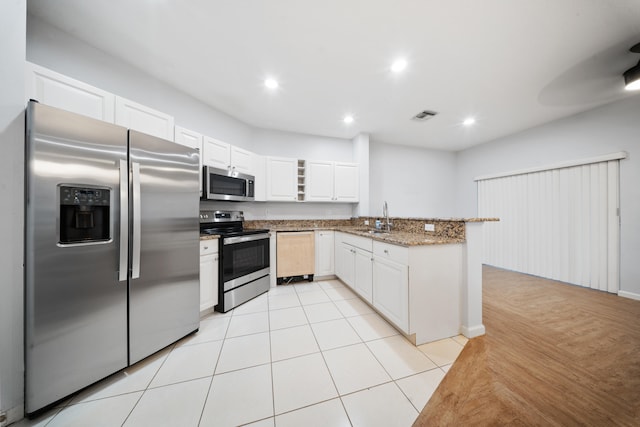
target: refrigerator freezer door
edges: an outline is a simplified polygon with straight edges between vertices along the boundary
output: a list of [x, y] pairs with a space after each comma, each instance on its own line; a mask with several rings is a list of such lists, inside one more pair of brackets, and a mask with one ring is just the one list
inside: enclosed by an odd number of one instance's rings
[[[132, 212], [131, 266], [140, 274], [138, 278], [129, 278], [129, 363], [134, 363], [198, 329], [199, 322], [199, 154], [195, 150], [161, 139], [130, 130], [129, 135], [130, 160], [133, 178], [130, 187], [130, 196], [139, 193], [139, 200], [131, 200], [130, 206], [139, 206], [139, 212]], [[140, 236], [139, 241], [134, 241], [133, 236]], [[139, 255], [134, 253], [134, 248], [139, 251]]]
[[[32, 102], [27, 109], [25, 279], [25, 322], [26, 412], [31, 413], [127, 366], [127, 281], [118, 281], [120, 260], [119, 220], [121, 207], [119, 161], [126, 160], [127, 129]], [[67, 231], [76, 237], [69, 239], [64, 236]]]

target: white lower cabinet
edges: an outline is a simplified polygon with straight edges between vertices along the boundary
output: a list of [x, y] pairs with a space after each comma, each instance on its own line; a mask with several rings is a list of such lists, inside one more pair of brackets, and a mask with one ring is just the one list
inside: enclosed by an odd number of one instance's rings
[[335, 275], [401, 331], [414, 339], [417, 345], [453, 336], [460, 333], [461, 324], [460, 305], [464, 251], [464, 245], [460, 244], [414, 246], [406, 247], [341, 232], [335, 232]]
[[315, 273], [316, 277], [330, 276], [335, 274], [334, 261], [334, 231], [328, 230], [320, 230], [315, 232]]
[[352, 288], [355, 286], [355, 249], [353, 246], [349, 245], [338, 239], [336, 239], [335, 250], [335, 268], [336, 276], [340, 278], [345, 284]]
[[200, 312], [211, 309], [218, 304], [218, 239], [214, 240], [208, 240], [200, 241]]
[[338, 277], [370, 304], [372, 301], [372, 239], [360, 237], [344, 233], [335, 232], [336, 262], [336, 276]]
[[373, 306], [378, 310], [404, 332], [409, 334], [409, 297], [408, 266], [397, 263], [374, 255], [373, 260]]
[[372, 253], [356, 247], [355, 252], [355, 279], [354, 290], [364, 299], [371, 304], [373, 300], [373, 287], [372, 276], [373, 272], [372, 265], [373, 258]]

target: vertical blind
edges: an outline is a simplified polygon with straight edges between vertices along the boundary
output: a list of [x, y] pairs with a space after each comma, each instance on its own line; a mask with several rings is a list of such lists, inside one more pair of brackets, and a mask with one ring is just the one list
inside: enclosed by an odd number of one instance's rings
[[610, 292], [617, 292], [619, 284], [619, 159], [594, 163], [529, 172], [491, 178], [478, 178], [478, 213], [480, 217], [498, 217], [501, 221], [485, 223], [484, 248], [484, 263], [507, 269]]

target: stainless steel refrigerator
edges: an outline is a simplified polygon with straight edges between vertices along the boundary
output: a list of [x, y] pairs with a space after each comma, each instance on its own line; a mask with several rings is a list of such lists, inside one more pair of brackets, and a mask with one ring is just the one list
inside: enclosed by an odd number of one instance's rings
[[33, 102], [27, 107], [26, 162], [25, 302], [26, 412], [30, 414], [144, 358], [199, 328], [199, 207], [198, 152], [175, 143]]

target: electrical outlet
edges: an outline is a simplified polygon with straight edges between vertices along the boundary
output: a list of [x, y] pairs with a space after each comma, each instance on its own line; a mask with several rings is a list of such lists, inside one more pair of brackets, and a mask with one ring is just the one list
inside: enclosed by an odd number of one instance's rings
[[369, 220], [364, 220], [364, 225], [368, 226], [369, 224]]
[[425, 224], [424, 226], [424, 230], [427, 231], [435, 231], [435, 225], [433, 224]]

